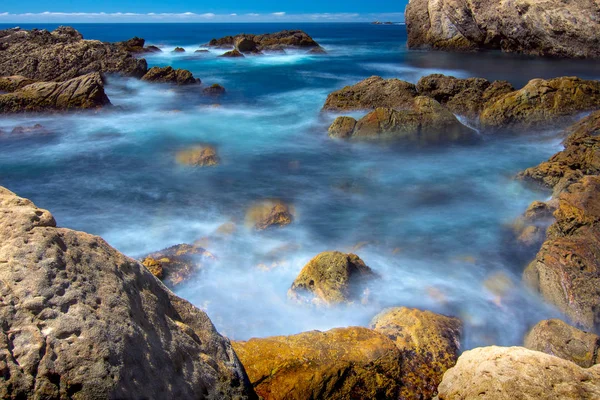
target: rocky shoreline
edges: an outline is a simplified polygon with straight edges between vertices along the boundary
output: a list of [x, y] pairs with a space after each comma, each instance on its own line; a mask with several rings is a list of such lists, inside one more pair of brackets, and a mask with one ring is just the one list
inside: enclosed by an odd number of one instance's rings
[[[416, 85], [405, 81], [372, 77], [329, 94], [323, 112], [369, 111], [362, 119], [340, 115], [329, 128], [331, 138], [395, 139], [419, 145], [442, 145], [477, 142], [481, 134], [562, 127], [565, 148], [547, 161], [520, 173], [517, 178], [552, 190], [552, 200], [533, 203], [514, 227], [516, 239], [529, 247], [542, 246], [523, 273], [523, 281], [564, 315], [572, 325], [560, 320], [539, 321], [523, 339], [523, 347], [484, 347], [462, 352], [463, 323], [459, 318], [407, 307], [385, 308], [365, 327], [345, 327], [233, 342], [219, 334], [206, 314], [169, 290], [190, 279], [215, 259], [200, 240], [149, 253], [138, 262], [120, 253], [98, 237], [57, 226], [52, 214], [0, 186], [0, 396], [4, 398], [74, 398], [343, 399], [490, 399], [533, 398], [600, 399], [600, 256], [600, 82], [570, 77], [533, 80], [517, 91], [510, 83], [476, 78], [463, 79], [436, 74], [423, 77]], [[189, 71], [157, 66], [148, 70], [146, 61], [133, 55], [161, 51], [138, 38], [114, 44], [86, 40], [72, 28], [62, 27], [52, 32], [15, 29], [0, 31], [0, 91], [0, 113], [94, 110], [111, 105], [104, 91], [104, 74], [115, 73], [147, 81], [180, 85], [201, 84]], [[356, 254], [329, 250], [312, 257], [289, 287], [288, 300], [302, 307], [341, 307], [367, 303], [381, 276]], [[303, 31], [285, 31], [274, 34], [230, 36], [210, 41], [209, 47], [226, 48], [239, 55], [298, 48], [318, 52], [322, 47]], [[245, 215], [245, 226], [252, 231], [274, 230], [297, 222], [294, 206], [276, 198], [249, 205]], [[199, 145], [177, 152], [173, 158], [184, 167], [215, 167], [221, 162], [214, 147]], [[436, 47], [473, 48], [467, 36], [454, 34]], [[234, 221], [214, 231], [221, 240], [238, 228]], [[203, 89], [205, 95], [220, 96], [226, 89], [216, 84]], [[411, 0], [407, 16], [416, 14], [423, 0]], [[592, 50], [571, 56], [595, 56]], [[417, 40], [413, 30], [409, 45]], [[517, 51], [502, 44], [504, 50]]]

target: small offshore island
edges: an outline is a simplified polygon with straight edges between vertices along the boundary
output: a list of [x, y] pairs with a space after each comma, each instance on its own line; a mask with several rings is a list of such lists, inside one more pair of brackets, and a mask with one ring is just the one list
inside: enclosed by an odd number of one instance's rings
[[[600, 58], [600, 10], [597, 2], [521, 1], [517, 6], [484, 0], [474, 5], [453, 0], [411, 0], [406, 11], [406, 26], [380, 22], [365, 24], [372, 39], [401, 28], [409, 50], [399, 50], [395, 37], [375, 48], [343, 47], [340, 33], [312, 37], [304, 29], [228, 34], [197, 43], [148, 41], [139, 37], [113, 42], [85, 38], [77, 28], [62, 26], [52, 30], [19, 28], [0, 29], [0, 149], [0, 198], [0, 397], [10, 399], [417, 399], [600, 399], [600, 79], [600, 71], [582, 77], [547, 74]], [[451, 61], [442, 69], [432, 61], [444, 51], [460, 52], [465, 59], [490, 58], [492, 62], [547, 66], [543, 76], [494, 78], [467, 75]], [[364, 75], [376, 69], [384, 76]]]

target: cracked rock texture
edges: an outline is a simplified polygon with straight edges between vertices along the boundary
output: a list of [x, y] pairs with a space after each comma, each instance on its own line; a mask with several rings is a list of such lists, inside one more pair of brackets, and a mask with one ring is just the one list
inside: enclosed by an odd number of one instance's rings
[[139, 398], [182, 399], [197, 398], [218, 399], [227, 398], [246, 399], [254, 396], [246, 375], [228, 340], [217, 332], [206, 314], [173, 294], [139, 263], [118, 252], [97, 236], [57, 227], [53, 215], [0, 186], [0, 319], [2, 326], [0, 333], [0, 398], [18, 399], [54, 399], [65, 398], [84, 399]]

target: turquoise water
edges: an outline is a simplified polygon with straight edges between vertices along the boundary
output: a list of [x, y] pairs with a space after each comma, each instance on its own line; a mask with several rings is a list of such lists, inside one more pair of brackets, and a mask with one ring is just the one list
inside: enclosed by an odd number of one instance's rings
[[[75, 26], [88, 38], [120, 41], [138, 34], [166, 51], [146, 58], [150, 65], [169, 65], [190, 70], [206, 84], [221, 83], [228, 91], [221, 99], [204, 97], [200, 87], [177, 88], [109, 76], [106, 90], [115, 108], [94, 114], [2, 117], [0, 129], [40, 123], [48, 130], [48, 134], [0, 138], [0, 184], [52, 211], [60, 225], [100, 235], [116, 248], [135, 258], [171, 245], [210, 237], [223, 222], [238, 220], [238, 233], [226, 241], [211, 240], [206, 247], [218, 260], [204, 268], [195, 280], [176, 290], [178, 294], [206, 310], [219, 330], [236, 339], [364, 324], [385, 306], [406, 305], [457, 315], [465, 320], [466, 347], [488, 344], [520, 344], [524, 330], [541, 319], [559, 315], [519, 284], [526, 259], [509, 244], [507, 227], [533, 200], [546, 198], [549, 193], [535, 192], [512, 179], [516, 173], [545, 159], [561, 148], [557, 132], [525, 133], [519, 136], [485, 135], [478, 146], [414, 150], [391, 144], [351, 143], [328, 139], [326, 130], [335, 116], [319, 112], [328, 92], [375, 74], [413, 81], [434, 71], [462, 77], [475, 76], [509, 80], [518, 86], [531, 78], [571, 75], [598, 79], [593, 65], [580, 62], [542, 60], [489, 53], [462, 55], [405, 51], [405, 27], [358, 24], [319, 25], [119, 24]], [[304, 264], [322, 250], [349, 251], [360, 242], [354, 251], [381, 276], [370, 293], [370, 303], [321, 310], [289, 303], [285, 293]], [[326, 48], [327, 56], [310, 56], [301, 52], [231, 60], [191, 53], [212, 38], [240, 32], [265, 32], [297, 27], [304, 29]], [[244, 228], [244, 211], [256, 200], [279, 197], [297, 208], [297, 220], [289, 227], [261, 233]], [[200, 143], [215, 145], [223, 162], [218, 167], [194, 169], [175, 164], [174, 154], [179, 150]], [[514, 287], [500, 300], [482, 282], [499, 272], [514, 279]], [[275, 267], [269, 253], [283, 246], [282, 259]], [[173, 55], [168, 51], [176, 46], [184, 46], [188, 53]]]

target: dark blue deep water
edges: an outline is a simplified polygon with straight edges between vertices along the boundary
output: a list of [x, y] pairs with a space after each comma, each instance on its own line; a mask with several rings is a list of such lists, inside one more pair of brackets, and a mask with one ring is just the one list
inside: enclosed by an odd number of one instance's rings
[[[520, 285], [520, 275], [527, 261], [515, 255], [507, 238], [510, 224], [533, 200], [548, 197], [548, 193], [533, 191], [512, 179], [517, 172], [549, 157], [561, 147], [557, 131], [488, 136], [478, 146], [429, 149], [405, 149], [401, 145], [341, 142], [327, 137], [327, 126], [335, 116], [319, 112], [329, 92], [375, 74], [414, 82], [431, 72], [509, 80], [518, 88], [532, 78], [576, 75], [585, 78], [600, 78], [594, 63], [528, 58], [493, 53], [459, 54], [407, 51], [405, 26], [380, 26], [355, 24], [74, 24], [86, 38], [117, 42], [139, 35], [165, 52], [147, 57], [148, 64], [190, 69], [204, 85], [178, 88], [109, 76], [106, 90], [115, 108], [94, 114], [1, 117], [0, 130], [41, 123], [49, 134], [0, 138], [0, 184], [52, 211], [60, 225], [99, 235], [133, 258], [178, 243], [190, 243], [201, 239], [218, 260], [204, 266], [197, 279], [178, 289], [177, 293], [205, 310], [223, 333], [237, 339], [351, 325], [364, 325], [385, 306], [406, 305], [457, 315], [466, 323], [466, 347], [488, 344], [519, 344], [527, 327], [543, 318], [559, 315]], [[327, 309], [293, 305], [285, 294], [300, 269], [312, 256], [327, 249], [355, 252], [381, 276], [366, 304]], [[218, 51], [203, 55], [192, 52], [212, 38], [230, 34], [271, 32], [284, 29], [303, 29], [321, 43], [328, 55], [308, 55], [303, 52], [232, 59], [217, 58]], [[294, 205], [298, 216], [291, 226], [267, 232], [254, 232], [244, 226], [244, 212], [255, 200], [280, 198]], [[175, 163], [176, 151], [197, 144], [211, 144], [217, 148], [223, 163], [213, 168], [188, 168]], [[214, 230], [232, 219], [237, 225], [237, 233], [225, 240], [215, 240]], [[218, 99], [203, 96], [202, 88], [214, 82], [225, 86], [228, 94]], [[183, 46], [187, 53], [171, 54], [175, 46]], [[513, 284], [490, 285], [490, 279]]]

